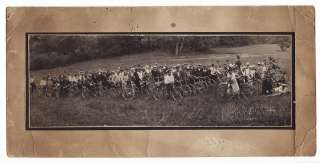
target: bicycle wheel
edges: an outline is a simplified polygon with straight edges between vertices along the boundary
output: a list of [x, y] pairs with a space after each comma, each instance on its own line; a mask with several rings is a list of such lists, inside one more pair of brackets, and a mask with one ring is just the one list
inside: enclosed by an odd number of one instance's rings
[[226, 98], [227, 92], [226, 94], [228, 87], [229, 86], [225, 83], [220, 83], [217, 88], [216, 93], [216, 98], [217, 96], [218, 100], [222, 100], [225, 96]]
[[253, 86], [245, 83], [243, 84], [241, 84], [240, 89], [240, 95], [243, 97], [247, 98], [254, 95], [254, 91], [255, 93]]

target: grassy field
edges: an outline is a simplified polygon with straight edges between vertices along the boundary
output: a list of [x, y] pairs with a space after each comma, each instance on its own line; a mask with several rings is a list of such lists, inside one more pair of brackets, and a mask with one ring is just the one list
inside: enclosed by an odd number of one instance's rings
[[53, 126], [120, 126], [187, 126], [279, 126], [290, 125], [291, 118], [290, 95], [283, 96], [271, 97], [263, 96], [224, 102], [217, 101], [213, 89], [203, 94], [195, 96], [187, 97], [176, 102], [165, 100], [160, 100], [156, 101], [143, 97], [139, 97], [133, 100], [123, 100], [119, 98], [97, 97], [84, 99], [80, 98], [72, 98], [54, 99], [42, 97], [36, 97], [31, 99], [31, 125], [40, 127]]
[[[273, 97], [269, 96], [257, 96], [250, 98], [231, 101], [218, 101], [215, 97], [215, 88], [212, 87], [203, 93], [195, 96], [187, 97], [176, 102], [169, 100], [152, 100], [147, 97], [140, 97], [130, 100], [124, 100], [120, 98], [110, 97], [89, 97], [85, 99], [78, 97], [59, 98], [59, 99], [34, 96], [30, 97], [30, 121], [32, 127], [65, 126], [171, 126], [287, 126], [291, 124], [291, 95], [286, 95]], [[242, 58], [243, 62], [255, 62], [260, 61], [268, 56], [272, 56], [280, 61], [282, 68], [290, 72], [290, 52], [282, 52], [278, 45], [257, 45], [237, 48], [221, 48], [213, 49], [211, 54], [189, 54], [185, 56], [174, 56], [158, 52], [154, 52], [91, 61], [74, 64], [69, 66], [52, 69], [35, 71], [31, 72], [31, 76], [38, 77], [49, 73], [56, 74], [67, 72], [77, 72], [81, 70], [93, 71], [102, 68], [114, 69], [120, 66], [125, 67], [135, 64], [148, 64], [157, 63], [161, 64], [192, 63], [200, 63], [205, 64], [218, 63], [223, 63], [226, 59], [235, 60], [235, 54], [239, 54]]]

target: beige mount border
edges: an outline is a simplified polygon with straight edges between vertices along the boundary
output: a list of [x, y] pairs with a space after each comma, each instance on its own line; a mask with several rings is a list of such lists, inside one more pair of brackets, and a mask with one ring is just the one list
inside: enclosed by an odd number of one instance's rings
[[[96, 157], [100, 156], [111, 157], [171, 156], [246, 156], [315, 155], [316, 140], [315, 61], [315, 12], [313, 7], [309, 6], [271, 7], [254, 7], [145, 7], [83, 8], [57, 8], [11, 7], [7, 8], [7, 152], [9, 156], [25, 156], [46, 157], [75, 156]], [[296, 130], [213, 130], [168, 130], [106, 131], [25, 131], [26, 96], [25, 79], [26, 58], [25, 43], [25, 32], [295, 32], [296, 52]], [[173, 22], [177, 26], [170, 26]]]

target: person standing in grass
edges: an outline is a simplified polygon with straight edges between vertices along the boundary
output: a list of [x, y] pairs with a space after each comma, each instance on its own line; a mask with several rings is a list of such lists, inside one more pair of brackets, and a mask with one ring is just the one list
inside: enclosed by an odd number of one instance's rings
[[245, 82], [247, 83], [249, 81], [250, 75], [250, 63], [248, 62], [247, 61], [246, 66], [243, 70], [243, 73], [242, 73], [244, 77]]
[[[241, 65], [242, 65], [240, 58], [240, 57], [238, 54], [237, 56], [236, 59], [237, 57], [235, 64], [237, 66], [238, 70], [242, 70], [241, 69]], [[238, 71], [240, 72], [242, 71]]]
[[229, 80], [232, 90], [232, 95], [235, 96], [239, 96], [240, 92], [240, 88], [238, 84], [237, 79], [236, 73], [233, 68], [230, 67], [229, 70], [228, 74], [227, 72], [227, 77]]
[[36, 84], [34, 78], [30, 77], [29, 83], [30, 83], [31, 96], [35, 91], [36, 89]]
[[173, 98], [171, 99], [175, 100], [173, 93], [174, 89], [173, 91], [174, 87], [173, 89], [174, 85], [174, 76], [171, 70], [170, 69], [168, 70], [167, 71], [164, 76], [164, 81], [168, 97], [168, 99]]
[[47, 78], [45, 77], [44, 77], [41, 79], [39, 84], [41, 89], [42, 89], [42, 92], [44, 96], [48, 96], [48, 86], [47, 82], [49, 77], [49, 74]]
[[133, 72], [134, 80], [134, 84], [136, 85], [137, 89], [137, 91], [136, 92], [140, 94], [141, 92], [141, 86], [140, 82], [141, 82], [139, 74], [138, 69], [135, 69], [134, 74]]

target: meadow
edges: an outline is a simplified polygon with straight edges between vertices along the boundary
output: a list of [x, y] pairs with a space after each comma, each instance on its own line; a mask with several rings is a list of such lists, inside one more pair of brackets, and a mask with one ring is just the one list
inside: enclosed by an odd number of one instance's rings
[[[276, 96], [256, 96], [248, 98], [243, 98], [235, 100], [227, 100], [221, 101], [216, 99], [216, 88], [212, 86], [203, 93], [192, 96], [186, 97], [177, 101], [167, 100], [166, 99], [154, 100], [149, 97], [141, 96], [129, 100], [125, 100], [119, 97], [88, 97], [84, 98], [78, 97], [53, 98], [34, 95], [30, 96], [30, 119], [31, 127], [52, 127], [75, 126], [219, 126], [290, 126], [292, 121], [291, 116], [291, 94]], [[56, 74], [83, 71], [95, 71], [99, 69], [115, 69], [119, 67], [126, 67], [137, 64], [168, 64], [166, 65], [187, 63], [196, 64], [202, 64], [223, 63], [227, 60], [235, 60], [235, 56], [239, 55], [244, 63], [247, 62], [256, 63], [270, 56], [277, 59], [282, 69], [286, 70], [290, 75], [291, 69], [290, 51], [281, 51], [278, 45], [274, 44], [266, 44], [232, 48], [220, 48], [212, 49], [209, 54], [190, 54], [182, 56], [174, 56], [163, 53], [157, 51], [126, 56], [115, 57], [104, 59], [100, 59], [76, 63], [69, 66], [33, 71], [29, 74], [36, 79], [49, 73]]]
[[31, 126], [43, 127], [54, 126], [58, 127], [65, 126], [289, 126], [291, 123], [291, 107], [290, 96], [286, 95], [274, 97], [270, 96], [262, 96], [223, 102], [216, 100], [213, 87], [213, 90], [208, 90], [206, 93], [195, 96], [187, 97], [181, 100], [177, 101], [168, 100], [164, 99], [160, 100], [154, 100], [144, 97], [138, 97], [132, 100], [124, 100], [120, 98], [100, 97], [89, 97], [85, 99], [80, 97], [72, 98], [55, 99], [43, 97], [31, 97]]

